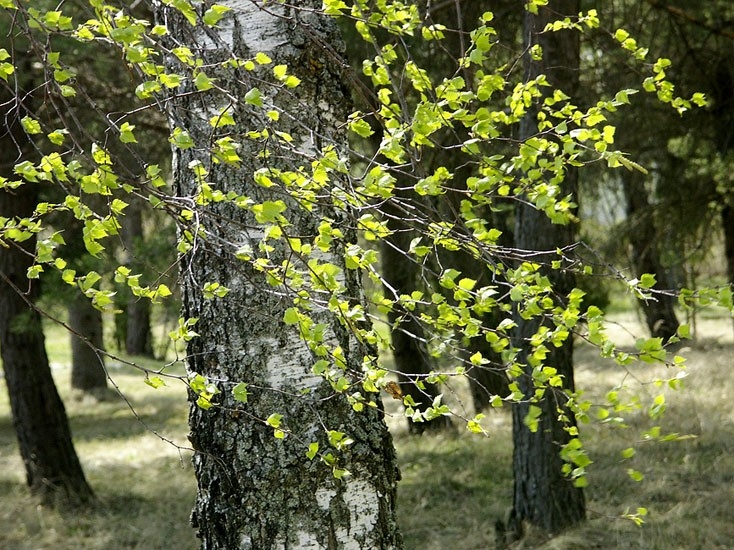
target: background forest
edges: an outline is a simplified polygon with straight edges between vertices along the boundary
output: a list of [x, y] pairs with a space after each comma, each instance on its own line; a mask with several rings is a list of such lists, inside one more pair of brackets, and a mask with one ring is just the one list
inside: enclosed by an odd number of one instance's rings
[[734, 281], [734, 58], [734, 8], [726, 1], [451, 0], [408, 2], [137, 2], [123, 8], [98, 1], [50, 3], [0, 0], [0, 98], [5, 114], [0, 157], [0, 340], [6, 389], [0, 402], [0, 483], [8, 496], [0, 508], [0, 545], [15, 548], [264, 548], [273, 547], [446, 548], [726, 548], [730, 544], [732, 389], [727, 360], [734, 346], [732, 288]]

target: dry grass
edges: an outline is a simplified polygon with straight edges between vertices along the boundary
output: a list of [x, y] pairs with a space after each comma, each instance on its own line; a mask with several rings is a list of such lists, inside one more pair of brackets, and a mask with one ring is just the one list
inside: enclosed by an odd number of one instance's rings
[[[196, 488], [189, 456], [154, 435], [132, 415], [127, 405], [120, 399], [96, 403], [75, 400], [69, 389], [69, 368], [55, 367], [54, 376], [65, 401], [74, 436], [76, 448], [88, 479], [100, 501], [91, 511], [53, 510], [41, 507], [26, 492], [23, 470], [14, 437], [4, 387], [0, 399], [0, 484], [4, 497], [0, 506], [0, 548], [27, 549], [151, 549], [160, 548], [195, 549], [198, 543], [187, 522]], [[143, 377], [129, 368], [111, 367], [113, 376], [147, 426], [164, 434], [181, 445], [186, 445], [186, 408], [184, 387], [173, 386], [154, 390], [143, 383]]]
[[[589, 522], [550, 541], [532, 531], [516, 548], [573, 549], [599, 548], [692, 549], [732, 548], [734, 533], [731, 511], [734, 501], [734, 378], [731, 374], [734, 351], [731, 323], [720, 319], [703, 319], [697, 328], [703, 337], [686, 354], [690, 359], [686, 389], [668, 396], [668, 410], [662, 422], [664, 430], [697, 435], [695, 439], [666, 443], [638, 442], [638, 453], [631, 461], [621, 462], [619, 451], [633, 444], [646, 420], [645, 409], [630, 416], [627, 431], [593, 424], [582, 427], [593, 464], [588, 491]], [[0, 548], [27, 549], [194, 549], [198, 544], [187, 520], [196, 490], [188, 455], [156, 437], [135, 419], [122, 401], [87, 403], [73, 400], [68, 389], [69, 369], [56, 367], [54, 374], [66, 401], [78, 451], [88, 477], [99, 498], [99, 506], [91, 512], [57, 511], [42, 508], [26, 493], [4, 389], [0, 388], [0, 488], [4, 497], [0, 503]], [[503, 517], [511, 504], [511, 423], [508, 410], [495, 411], [487, 418], [488, 439], [461, 432], [434, 437], [408, 437], [400, 420], [391, 420], [403, 475], [399, 500], [401, 521], [407, 548], [426, 550], [451, 548], [470, 550], [494, 548], [494, 522]], [[126, 368], [113, 368], [113, 376], [147, 424], [183, 446], [186, 442], [186, 407], [183, 388], [174, 386], [155, 390], [143, 384], [141, 376]], [[593, 400], [599, 401], [610, 387], [624, 382], [643, 401], [655, 393], [654, 385], [637, 383], [666, 373], [660, 368], [635, 367], [628, 372], [598, 359], [592, 349], [580, 346], [577, 355], [577, 381]], [[640, 505], [650, 509], [644, 527], [619, 518], [628, 509], [634, 511]], [[632, 466], [646, 476], [640, 484], [630, 480], [625, 471]]]

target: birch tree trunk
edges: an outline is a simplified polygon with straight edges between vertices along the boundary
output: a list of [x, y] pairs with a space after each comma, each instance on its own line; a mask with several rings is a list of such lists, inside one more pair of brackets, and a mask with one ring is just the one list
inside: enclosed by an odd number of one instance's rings
[[[342, 154], [346, 141], [341, 131], [350, 106], [340, 81], [340, 55], [343, 45], [333, 22], [317, 14], [321, 1], [305, 0], [285, 4], [232, 0], [221, 3], [232, 9], [215, 31], [194, 29], [168, 8], [159, 9], [159, 20], [167, 24], [174, 38], [202, 58], [209, 74], [226, 93], [180, 93], [169, 104], [171, 125], [188, 131], [195, 146], [174, 151], [174, 178], [179, 200], [189, 208], [191, 250], [181, 260], [184, 316], [198, 319], [195, 329], [199, 336], [188, 342], [188, 369], [216, 386], [215, 405], [207, 410], [192, 403], [190, 421], [198, 494], [192, 518], [204, 549], [401, 548], [393, 507], [398, 473], [394, 451], [379, 402], [358, 412], [321, 376], [314, 374], [314, 364], [328, 349], [327, 360], [336, 363], [334, 356], [343, 351], [343, 376], [348, 382], [360, 375], [366, 348], [326, 309], [331, 296], [314, 278], [309, 284], [309, 314], [323, 333], [321, 344], [309, 346], [299, 337], [298, 328], [284, 324], [284, 316], [293, 302], [290, 290], [246, 261], [235, 261], [234, 254], [258, 256], [269, 265], [303, 267], [298, 254], [278, 240], [263, 241], [275, 225], [301, 243], [313, 243], [324, 220], [344, 233], [339, 245], [315, 252], [310, 259], [338, 267], [335, 281], [357, 305], [363, 299], [357, 271], [344, 269], [343, 243], [355, 242], [350, 218], [331, 205], [330, 187], [340, 184], [333, 179], [304, 205], [288, 196], [289, 183], [277, 179], [278, 170], [308, 169], [324, 147], [332, 145]], [[208, 171], [206, 178], [217, 189], [266, 207], [280, 200], [286, 207], [278, 223], [263, 223], [264, 214], [224, 201], [198, 206], [194, 197], [202, 188], [191, 170], [198, 163]], [[239, 163], [213, 162], [209, 145], [226, 135], [239, 141]], [[229, 58], [251, 59], [262, 52], [274, 61], [255, 69], [217, 70], [217, 64]], [[264, 111], [279, 112], [277, 131], [288, 133], [293, 140], [277, 139], [272, 128], [268, 138], [247, 138], [272, 123]], [[274, 83], [272, 65], [282, 65], [302, 81], [296, 88]], [[214, 281], [230, 289], [225, 298], [205, 299], [201, 286]], [[342, 453], [330, 446], [329, 430], [346, 434], [354, 442]], [[235, 124], [216, 131], [208, 121], [223, 110], [234, 116]], [[252, 172], [264, 168], [276, 184], [271, 187], [256, 184]], [[248, 384], [247, 404], [234, 399], [232, 389], [239, 383]], [[282, 414], [280, 433], [264, 420]], [[312, 460], [307, 455], [310, 443], [318, 443], [321, 450]], [[333, 471], [319, 457], [329, 462], [327, 451], [339, 464]], [[257, 109], [256, 85], [266, 108]], [[345, 469], [351, 474], [337, 479]]]

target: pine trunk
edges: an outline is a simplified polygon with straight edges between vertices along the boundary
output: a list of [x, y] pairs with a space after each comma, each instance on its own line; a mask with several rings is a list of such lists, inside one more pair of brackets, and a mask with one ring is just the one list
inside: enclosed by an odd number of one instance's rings
[[[496, 352], [484, 336], [481, 334], [461, 343], [459, 353], [465, 365], [471, 365], [466, 371], [475, 412], [479, 413], [488, 407], [494, 396], [507, 397], [509, 393], [509, 383], [501, 353]], [[445, 258], [445, 264], [451, 266], [461, 272], [463, 277], [474, 279], [478, 287], [492, 285], [491, 274], [486, 264], [464, 251], [447, 252], [442, 254]], [[444, 219], [460, 219], [460, 205], [466, 189], [465, 180], [473, 175], [467, 169], [456, 169], [455, 184], [457, 191], [450, 191], [442, 198], [441, 205]], [[507, 226], [506, 214], [491, 212], [488, 207], [484, 213], [484, 218], [490, 226], [502, 231], [503, 235], [499, 245], [510, 245], [512, 241], [511, 232]], [[506, 314], [497, 308], [482, 315], [481, 321], [484, 327], [490, 329], [496, 328]], [[479, 366], [472, 366], [469, 358], [477, 352], [489, 363]], [[469, 236], [472, 230], [457, 225]], [[456, 338], [461, 338], [460, 333]]]
[[[401, 390], [404, 396], [409, 395], [417, 405], [416, 409], [422, 411], [432, 406], [434, 399], [440, 392], [433, 384], [422, 384], [422, 389], [416, 382], [422, 381], [434, 368], [433, 359], [430, 355], [423, 328], [416, 317], [420, 313], [396, 309], [389, 311], [388, 320], [391, 326], [391, 336], [392, 352]], [[402, 219], [406, 214], [387, 200], [383, 207], [389, 227], [393, 234], [386, 240], [381, 243], [381, 260], [382, 274], [388, 287], [387, 293], [408, 294], [418, 289], [420, 267], [408, 255], [410, 243], [416, 234]], [[438, 430], [450, 427], [449, 417], [439, 416], [427, 422], [414, 422], [408, 418], [409, 433], [420, 434], [427, 430]]]
[[[86, 480], [74, 448], [64, 406], [56, 390], [46, 353], [40, 315], [31, 305], [37, 294], [36, 284], [26, 278], [26, 273], [32, 262], [36, 239], [32, 237], [24, 242], [0, 248], [0, 348], [14, 426], [30, 489], [47, 504], [66, 503], [80, 504], [88, 501], [94, 496]], [[26, 217], [32, 213], [36, 203], [33, 183], [11, 191], [0, 191], [0, 216]], [[6, 164], [1, 172], [9, 174]], [[11, 152], [13, 144], [5, 144]]]
[[[669, 289], [667, 282], [669, 278], [661, 261], [656, 230], [653, 217], [653, 209], [649, 202], [647, 192], [641, 175], [627, 174], [624, 180], [624, 189], [627, 201], [627, 215], [633, 264], [638, 277], [646, 273], [656, 275], [657, 287], [661, 289]], [[646, 300], [638, 301], [644, 313], [646, 323], [652, 337], [659, 337], [665, 341], [676, 334], [679, 324], [674, 307], [677, 299], [672, 295], [658, 294]]]
[[77, 294], [70, 302], [68, 307], [70, 334], [72, 357], [72, 363], [71, 382], [72, 388], [92, 393], [97, 392], [103, 392], [107, 387], [107, 375], [105, 367], [104, 356], [101, 352], [104, 348], [103, 337], [103, 325], [101, 312], [94, 307], [89, 299], [83, 295]]
[[[557, 369], [564, 382], [564, 388], [547, 388], [544, 395], [535, 405], [542, 409], [537, 430], [533, 431], [524, 423], [531, 405], [526, 402], [517, 403], [513, 409], [513, 436], [514, 450], [513, 465], [515, 481], [511, 529], [517, 533], [525, 521], [551, 532], [557, 532], [583, 520], [585, 516], [585, 501], [583, 491], [562, 474], [563, 461], [560, 455], [561, 446], [571, 440], [567, 428], [575, 424], [574, 416], [565, 409], [565, 391], [574, 391], [573, 354], [573, 343], [570, 337], [561, 347], [552, 349], [543, 363]], [[534, 78], [541, 73], [545, 73], [552, 88], [559, 88], [572, 97], [578, 90], [579, 37], [576, 31], [550, 32], [539, 34], [549, 22], [567, 15], [573, 16], [579, 13], [579, 0], [551, 0], [547, 7], [540, 8], [539, 15], [526, 14], [524, 29], [527, 48], [538, 43], [543, 49], [543, 60], [536, 62], [526, 58], [526, 78]], [[516, 247], [521, 250], [550, 251], [545, 258], [534, 255], [532, 261], [548, 263], [557, 258], [555, 250], [573, 242], [574, 232], [572, 225], [552, 224], [544, 213], [527, 204], [520, 204], [517, 209], [515, 231]], [[528, 364], [529, 340], [538, 330], [541, 322], [536, 318], [527, 321], [517, 314], [515, 318], [517, 323], [516, 344], [522, 350], [517, 360], [521, 363]], [[545, 267], [544, 272], [549, 278], [557, 296], [565, 296], [573, 288], [574, 280], [570, 274]], [[518, 381], [521, 391], [526, 395], [534, 395], [535, 389], [531, 367], [527, 366]], [[522, 139], [537, 134], [537, 122], [532, 111], [523, 120], [520, 129]], [[563, 194], [576, 192], [577, 172], [568, 168], [563, 186]], [[568, 422], [559, 421], [560, 413], [566, 413]]]
[[[206, 411], [192, 403], [190, 414], [191, 442], [196, 451], [194, 461], [199, 489], [192, 520], [204, 549], [401, 548], [394, 508], [398, 472], [392, 442], [380, 408], [367, 407], [360, 414], [320, 376], [311, 371], [317, 358], [294, 327], [283, 324], [285, 311], [293, 303], [284, 297], [290, 292], [232, 255], [236, 249], [248, 249], [260, 257], [265, 228], [250, 212], [223, 201], [196, 208], [195, 248], [181, 260], [184, 316], [198, 319], [195, 329], [199, 335], [188, 346], [188, 370], [203, 375], [222, 392], [215, 396], [216, 405]], [[349, 105], [340, 81], [338, 53], [343, 47], [333, 22], [316, 15], [322, 4], [315, 0], [268, 4], [266, 10], [258, 3], [230, 0], [221, 3], [233, 10], [219, 25], [219, 40], [195, 32], [166, 8], [158, 14], [172, 23], [172, 34], [201, 56], [209, 67], [234, 53], [248, 59], [261, 51], [302, 80], [298, 88], [277, 90], [263, 82], [272, 78], [272, 66], [256, 71], [209, 71], [229, 94], [180, 94], [170, 103], [172, 124], [187, 130], [196, 144], [192, 149], [174, 150], [174, 181], [180, 197], [192, 197], [199, 187], [188, 167], [192, 161], [200, 161], [217, 189], [246, 196], [256, 203], [283, 199], [288, 205], [286, 231], [309, 244], [317, 234], [320, 222], [329, 219], [344, 232], [346, 242], [353, 238], [349, 217], [331, 207], [329, 198], [320, 195], [311, 213], [296, 204], [277, 186], [271, 188], [255, 185], [252, 172], [262, 167], [290, 170], [309, 165], [315, 154], [330, 143], [342, 150], [346, 139], [336, 131], [345, 123]], [[238, 123], [225, 129], [230, 136], [240, 136], [268, 125], [263, 111], [246, 106], [245, 95], [256, 85], [281, 113], [278, 130], [290, 133], [294, 145], [241, 137], [240, 167], [212, 162], [208, 149], [213, 139], [209, 118], [236, 98], [231, 112]], [[360, 372], [364, 349], [323, 306], [315, 304], [310, 316], [324, 327], [323, 343], [327, 350], [341, 345], [346, 363], [345, 376]], [[331, 452], [326, 430], [342, 431], [355, 441], [346, 453], [338, 453], [338, 465], [352, 474], [339, 480], [317, 455], [312, 461], [305, 455], [310, 442], [318, 442], [323, 453]], [[343, 269], [340, 280], [356, 302], [362, 298], [357, 272]], [[217, 281], [231, 290], [225, 298], [204, 300], [201, 285]], [[267, 254], [274, 265], [300, 260], [277, 243]], [[265, 420], [274, 413], [280, 414], [288, 436], [279, 440]], [[332, 249], [318, 253], [318, 260], [344, 268], [343, 256]], [[233, 399], [232, 387], [241, 382], [248, 384], [249, 394], [246, 405]]]
[[[80, 504], [93, 500], [93, 493], [86, 480], [74, 447], [64, 406], [55, 386], [46, 352], [41, 316], [33, 306], [38, 294], [37, 280], [27, 278], [27, 271], [33, 263], [37, 239], [35, 233], [21, 243], [4, 239], [0, 251], [0, 349], [13, 422], [28, 486], [46, 504]], [[7, 89], [0, 93], [0, 103], [8, 108], [4, 116], [5, 127], [0, 134], [0, 174], [12, 180], [14, 163], [21, 157], [18, 150], [19, 144], [27, 144], [25, 154], [33, 149], [20, 125], [20, 121], [35, 98], [18, 88], [15, 100], [8, 98]], [[16, 189], [0, 190], [0, 217], [7, 218], [6, 229], [14, 227], [14, 220], [31, 217], [37, 203], [39, 183], [27, 183]], [[27, 64], [19, 74], [33, 74], [28, 57]], [[17, 224], [22, 231], [29, 226]]]
[[[124, 311], [124, 339], [126, 354], [153, 357], [153, 352], [150, 319], [151, 304], [149, 300], [139, 298], [130, 293]], [[140, 200], [133, 198], [125, 212], [122, 224], [121, 235], [128, 259], [127, 264], [135, 273], [140, 273], [142, 269], [141, 252], [141, 246], [144, 236], [142, 218], [142, 210]]]

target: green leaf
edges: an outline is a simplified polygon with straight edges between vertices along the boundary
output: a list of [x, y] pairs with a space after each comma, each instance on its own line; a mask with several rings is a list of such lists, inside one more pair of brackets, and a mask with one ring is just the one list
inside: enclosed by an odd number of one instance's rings
[[172, 293], [170, 289], [165, 284], [161, 284], [157, 287], [156, 291], [156, 295], [160, 297], [167, 297], [172, 295]]
[[203, 20], [206, 25], [210, 27], [215, 27], [227, 12], [231, 11], [231, 8], [218, 4], [214, 4], [207, 10], [205, 12], [203, 16]]
[[255, 57], [255, 61], [259, 64], [261, 65], [268, 64], [272, 63], [272, 59], [266, 54], [262, 52], [258, 52]]
[[29, 279], [35, 279], [39, 278], [40, 274], [44, 271], [43, 266], [36, 264], [28, 268], [26, 277]]
[[167, 88], [172, 89], [177, 87], [181, 84], [183, 80], [183, 76], [178, 74], [165, 74], [165, 73], [158, 76], [161, 83]]
[[326, 15], [334, 16], [343, 15], [343, 11], [349, 9], [349, 6], [342, 0], [323, 0], [322, 9]]
[[656, 278], [654, 274], [645, 273], [641, 276], [639, 284], [642, 288], [649, 289], [653, 287], [656, 283]]
[[362, 118], [360, 118], [358, 113], [354, 113], [356, 114], [351, 115], [348, 125], [349, 129], [361, 137], [366, 138], [374, 134], [374, 131], [369, 123]]
[[26, 116], [21, 119], [21, 123], [25, 132], [30, 135], [42, 133], [41, 125], [38, 121], [28, 116]]
[[529, 405], [528, 413], [523, 420], [523, 422], [528, 429], [533, 433], [537, 432], [539, 425], [539, 419], [542, 414], [542, 409], [535, 405]]
[[319, 449], [319, 443], [315, 442], [309, 444], [309, 448], [307, 452], [306, 451], [306, 455], [309, 460], [313, 460], [318, 453]]
[[234, 386], [233, 390], [233, 395], [234, 399], [242, 403], [247, 403], [249, 393], [247, 387], [247, 383], [241, 382]]
[[345, 433], [332, 430], [328, 430], [328, 436], [330, 445], [338, 450], [342, 450], [347, 447], [353, 444], [354, 440], [346, 435]]
[[643, 480], [644, 479], [644, 475], [640, 472], [634, 469], [631, 468], [627, 470], [627, 472], [628, 476], [633, 480], [637, 482], [639, 482]]
[[273, 413], [266, 419], [266, 423], [270, 426], [274, 428], [278, 428], [280, 427], [283, 416], [282, 414], [274, 413]]
[[59, 146], [63, 144], [65, 140], [65, 135], [68, 135], [68, 130], [64, 128], [60, 129], [57, 129], [47, 135], [47, 138], [55, 145]]
[[263, 107], [263, 102], [260, 90], [257, 88], [251, 88], [245, 95], [245, 102], [249, 104], [258, 107]]
[[478, 413], [472, 420], [467, 421], [467, 429], [473, 433], [483, 434], [487, 434], [486, 430], [480, 425], [480, 421], [486, 416], [482, 413]]
[[132, 125], [125, 121], [120, 127], [120, 141], [123, 143], [137, 143], [137, 139], [135, 137], [133, 132], [135, 128], [135, 125]]
[[229, 107], [226, 107], [218, 114], [210, 118], [209, 123], [213, 128], [218, 128], [226, 126], [235, 125], [234, 117]]
[[209, 398], [207, 398], [204, 396], [199, 396], [199, 397], [196, 402], [197, 406], [202, 409], [205, 410], [210, 410], [213, 405]]
[[194, 79], [194, 84], [197, 90], [202, 91], [206, 91], [214, 87], [214, 83], [203, 71], [199, 71]]
[[168, 0], [164, 3], [171, 5], [180, 11], [182, 15], [186, 18], [190, 25], [196, 26], [197, 22], [197, 18], [195, 9], [189, 0]]
[[194, 142], [188, 132], [177, 127], [173, 131], [168, 141], [176, 147], [183, 150], [188, 149], [194, 147]]
[[281, 199], [276, 201], [266, 201], [261, 204], [257, 204], [252, 207], [252, 210], [255, 215], [256, 219], [259, 223], [273, 223], [277, 222], [280, 216], [286, 209], [286, 205]]
[[299, 323], [299, 314], [297, 308], [291, 307], [285, 311], [283, 320], [285, 324], [289, 325], [293, 325]]
[[148, 385], [155, 389], [157, 389], [166, 385], [165, 381], [161, 377], [157, 376], [150, 377], [146, 377], [144, 381]]

